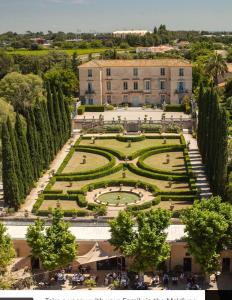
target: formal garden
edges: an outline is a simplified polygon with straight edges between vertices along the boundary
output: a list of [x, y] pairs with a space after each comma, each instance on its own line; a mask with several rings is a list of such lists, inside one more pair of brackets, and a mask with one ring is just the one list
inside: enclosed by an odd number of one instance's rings
[[71, 148], [57, 172], [51, 176], [50, 181], [38, 198], [33, 208], [33, 213], [43, 216], [50, 214], [52, 209], [58, 207], [63, 209], [66, 216], [71, 217], [105, 215], [109, 217], [115, 216], [112, 211], [117, 213], [121, 210], [129, 210], [135, 214], [141, 210], [146, 210], [152, 207], [163, 208], [170, 210], [178, 217], [181, 210], [192, 205], [197, 196], [195, 181], [190, 163], [187, 145], [183, 136], [179, 134], [167, 135], [162, 134], [152, 135], [145, 134], [132, 136], [116, 135], [82, 135]]

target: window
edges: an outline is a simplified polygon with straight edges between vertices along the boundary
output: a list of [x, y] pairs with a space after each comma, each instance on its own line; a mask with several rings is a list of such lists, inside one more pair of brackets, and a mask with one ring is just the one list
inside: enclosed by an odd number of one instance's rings
[[112, 69], [108, 68], [106, 70], [106, 76], [111, 76], [111, 70]]
[[92, 69], [88, 69], [88, 77], [92, 77]]
[[107, 95], [107, 103], [110, 104], [111, 104], [111, 95]]
[[161, 80], [163, 81], [160, 81], [160, 88], [161, 90], [165, 90], [165, 81]]
[[106, 83], [107, 87], [107, 91], [111, 91], [111, 81], [107, 81]]
[[178, 92], [183, 93], [184, 91], [184, 82], [178, 82], [178, 89], [177, 87]]
[[134, 90], [138, 90], [138, 82], [136, 82], [138, 81], [134, 82]]
[[150, 91], [151, 87], [151, 83], [150, 80], [146, 80], [145, 83], [145, 89], [146, 91]]
[[128, 90], [128, 83], [129, 82], [125, 81], [123, 83], [123, 90]]
[[88, 92], [91, 92], [93, 90], [92, 83], [90, 82], [88, 82]]
[[138, 70], [139, 69], [135, 68], [133, 70], [133, 76], [138, 76]]
[[160, 74], [161, 76], [165, 76], [165, 68], [161, 68], [160, 70]]
[[89, 100], [89, 105], [93, 105], [93, 99], [91, 97]]
[[184, 70], [185, 69], [181, 68], [179, 70], [179, 76], [184, 76]]
[[123, 103], [128, 103], [128, 95], [124, 95], [123, 98]]

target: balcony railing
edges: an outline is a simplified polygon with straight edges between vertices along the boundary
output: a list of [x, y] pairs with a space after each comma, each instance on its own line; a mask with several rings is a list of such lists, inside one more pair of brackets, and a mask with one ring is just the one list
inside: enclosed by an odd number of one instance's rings
[[95, 94], [95, 91], [91, 89], [89, 89], [85, 91], [85, 94], [91, 95], [89, 94]]
[[189, 93], [189, 90], [185, 89], [176, 89], [175, 93], [178, 94], [185, 94]]

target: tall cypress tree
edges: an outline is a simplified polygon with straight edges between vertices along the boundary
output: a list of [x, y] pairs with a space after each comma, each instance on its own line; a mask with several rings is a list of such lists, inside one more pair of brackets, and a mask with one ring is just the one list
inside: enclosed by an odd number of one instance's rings
[[54, 114], [57, 126], [56, 138], [56, 142], [58, 146], [58, 149], [60, 149], [63, 144], [63, 133], [62, 128], [63, 130], [62, 121], [59, 104], [56, 90], [54, 86], [53, 85], [52, 90], [53, 104], [54, 110]]
[[34, 108], [31, 108], [29, 111], [31, 123], [33, 128], [34, 134], [34, 142], [37, 155], [36, 154], [37, 164], [38, 173], [40, 176], [40, 174], [43, 170], [43, 165], [41, 161], [42, 155], [43, 157], [42, 145], [40, 141], [40, 136], [37, 130], [35, 120], [34, 112]]
[[20, 195], [15, 167], [13, 149], [12, 150], [11, 140], [7, 125], [4, 123], [2, 126], [2, 166], [3, 180], [4, 200], [6, 204], [10, 207], [15, 209], [17, 211], [20, 206]]
[[[30, 156], [32, 164], [33, 173], [33, 177], [35, 180], [39, 178], [39, 174], [40, 174], [38, 166], [38, 155], [36, 143], [36, 136], [35, 131], [31, 118], [30, 112], [28, 109], [27, 114], [27, 141], [29, 149]], [[31, 108], [30, 109], [31, 111]]]
[[38, 134], [39, 139], [38, 139], [41, 144], [42, 149], [41, 156], [41, 165], [42, 169], [47, 169], [48, 166], [51, 160], [50, 153], [48, 146], [47, 134], [46, 131], [47, 129], [45, 123], [45, 118], [43, 113], [43, 109], [41, 104], [38, 100], [34, 108], [35, 122]]
[[20, 164], [23, 176], [25, 191], [25, 196], [29, 192], [32, 186], [33, 182], [33, 173], [32, 164], [31, 160], [28, 146], [26, 138], [26, 134], [24, 133], [22, 123], [18, 113], [16, 115], [15, 132], [16, 130], [16, 142], [18, 150]]
[[64, 99], [62, 91], [59, 85], [58, 90], [58, 95], [57, 93], [59, 105], [61, 116], [62, 125], [63, 139], [63, 145], [66, 141], [68, 136], [67, 131], [68, 133], [68, 127], [65, 108], [64, 101]]
[[198, 102], [198, 125], [197, 138], [198, 146], [201, 152], [202, 150], [202, 137], [203, 133], [202, 132], [204, 120], [203, 119], [203, 100], [204, 102], [203, 93], [203, 85], [201, 81], [200, 86]]
[[49, 81], [47, 84], [47, 106], [49, 119], [51, 128], [53, 141], [54, 147], [54, 151], [56, 154], [58, 150], [57, 133], [57, 126], [55, 117], [54, 113], [54, 109], [53, 98], [52, 96]]
[[46, 131], [47, 135], [48, 148], [50, 153], [50, 159], [51, 161], [54, 157], [55, 153], [54, 145], [54, 141], [53, 136], [49, 119], [47, 107], [47, 104], [44, 100], [41, 104], [41, 108], [43, 109], [43, 113], [45, 124]]
[[67, 122], [68, 128], [67, 126], [68, 130], [68, 139], [71, 135], [72, 129], [71, 112], [70, 114], [69, 104], [67, 100], [65, 102], [65, 106], [66, 116]]
[[12, 127], [12, 125], [9, 117], [8, 116], [7, 122], [7, 126], [10, 137], [13, 154], [14, 161], [15, 171], [17, 178], [18, 186], [19, 190], [19, 194], [20, 200], [23, 200], [25, 196], [24, 191], [23, 177], [22, 175], [19, 158], [17, 146], [16, 144], [15, 131]]

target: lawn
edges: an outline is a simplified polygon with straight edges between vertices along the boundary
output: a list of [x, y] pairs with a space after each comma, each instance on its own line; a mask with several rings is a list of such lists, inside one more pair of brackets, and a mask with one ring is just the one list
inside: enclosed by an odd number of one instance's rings
[[[150, 156], [145, 159], [144, 162], [149, 167], [165, 171], [180, 172], [184, 172], [186, 171], [184, 157], [183, 152], [165, 152], [167, 153], [162, 153]], [[167, 161], [169, 158], [169, 164], [168, 161]]]
[[71, 56], [75, 51], [77, 54], [78, 55], [85, 55], [97, 53], [101, 53], [107, 50], [109, 50], [109, 48], [90, 48], [86, 49], [70, 49], [58, 50], [50, 49], [52, 50], [47, 49], [43, 50], [15, 50], [7, 52], [10, 54], [13, 54], [29, 55], [37, 56], [46, 55], [50, 52], [55, 51], [60, 52], [64, 52]]
[[[79, 151], [75, 151], [72, 156], [62, 173], [66, 173], [85, 172], [90, 171], [104, 166], [105, 165], [109, 162], [109, 160], [103, 156], [98, 154], [83, 152]], [[83, 161], [83, 158], [84, 154], [86, 157], [86, 162], [84, 165]]]
[[172, 210], [177, 211], [191, 207], [193, 203], [190, 201], [180, 201], [176, 200], [174, 201], [161, 201], [157, 206], [156, 204], [155, 208], [160, 208], [169, 210], [170, 209], [170, 205], [174, 205], [174, 209]]
[[[161, 190], [170, 192], [171, 191], [189, 191], [189, 184], [187, 183], [180, 182], [176, 182], [172, 184], [172, 187], [169, 187], [168, 181], [149, 178], [148, 178], [135, 174], [128, 170], [126, 170], [126, 176], [125, 180], [127, 179], [132, 180], [146, 182], [150, 184], [155, 185]], [[66, 192], [69, 190], [78, 190], [89, 184], [109, 180], [123, 180], [122, 173], [122, 171], [119, 171], [119, 172], [96, 179], [87, 180], [81, 181], [76, 181], [72, 182], [72, 187], [69, 187], [69, 182], [61, 181], [56, 181], [54, 185], [52, 186], [52, 190], [64, 190], [62, 191]]]
[[[63, 210], [68, 210], [79, 209], [79, 207], [76, 202], [77, 201], [66, 200], [62, 200], [58, 202], [60, 206]], [[58, 201], [56, 200], [44, 200], [42, 204], [39, 209], [40, 211], [47, 210], [50, 208], [55, 209], [53, 208], [57, 208], [57, 205]]]
[[[121, 204], [130, 203], [134, 203], [140, 199], [139, 195], [135, 194], [136, 193], [126, 192], [108, 192], [103, 194], [98, 197], [98, 200], [104, 202], [104, 203], [117, 204], [117, 203]], [[119, 196], [120, 198], [120, 199], [118, 198]]]
[[[146, 139], [142, 141], [134, 142], [131, 143], [131, 147], [129, 147], [129, 143], [127, 142], [121, 142], [115, 139], [106, 139], [108, 140], [102, 139], [96, 139], [95, 142], [94, 146], [97, 146], [111, 149], [119, 151], [125, 154], [125, 155], [129, 155], [139, 150], [151, 147], [164, 145], [163, 143], [163, 139]], [[165, 145], [179, 145], [181, 140], [177, 139], [167, 139]], [[79, 145], [92, 146], [93, 146], [91, 139], [86, 139], [88, 140], [82, 140]]]

